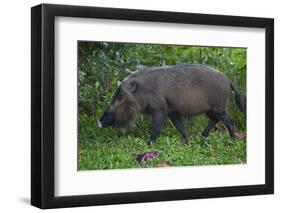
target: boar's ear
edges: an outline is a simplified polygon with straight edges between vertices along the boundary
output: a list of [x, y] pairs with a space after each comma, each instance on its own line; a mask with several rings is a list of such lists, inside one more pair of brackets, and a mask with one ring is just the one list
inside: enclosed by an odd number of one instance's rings
[[131, 92], [135, 92], [137, 90], [137, 86], [138, 86], [136, 81], [132, 81], [129, 86], [129, 91]]

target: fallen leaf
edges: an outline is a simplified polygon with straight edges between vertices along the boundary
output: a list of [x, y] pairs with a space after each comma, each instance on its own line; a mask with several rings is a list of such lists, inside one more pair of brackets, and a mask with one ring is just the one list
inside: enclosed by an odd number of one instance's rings
[[139, 154], [136, 159], [140, 164], [144, 164], [146, 161], [151, 160], [159, 156], [159, 152], [157, 151], [149, 151], [151, 152], [147, 152], [143, 154]]
[[172, 167], [173, 166], [169, 161], [165, 161], [163, 162], [162, 162], [156, 165], [156, 167]]
[[218, 122], [215, 126], [216, 131], [227, 131], [226, 127], [220, 122]]
[[242, 139], [247, 135], [245, 133], [241, 132], [235, 132], [234, 135], [236, 139]]

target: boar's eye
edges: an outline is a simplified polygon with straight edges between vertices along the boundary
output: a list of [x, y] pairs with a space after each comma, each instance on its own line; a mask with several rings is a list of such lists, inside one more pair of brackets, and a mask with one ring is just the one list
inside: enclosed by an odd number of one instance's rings
[[120, 95], [117, 96], [117, 101], [121, 102], [120, 101], [122, 100], [122, 96]]

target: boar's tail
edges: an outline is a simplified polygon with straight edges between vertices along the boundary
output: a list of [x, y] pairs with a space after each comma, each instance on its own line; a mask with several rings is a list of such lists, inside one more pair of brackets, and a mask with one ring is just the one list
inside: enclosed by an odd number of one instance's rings
[[243, 98], [239, 89], [231, 82], [230, 84], [231, 88], [235, 93], [235, 101], [241, 111], [246, 115], [246, 98]]

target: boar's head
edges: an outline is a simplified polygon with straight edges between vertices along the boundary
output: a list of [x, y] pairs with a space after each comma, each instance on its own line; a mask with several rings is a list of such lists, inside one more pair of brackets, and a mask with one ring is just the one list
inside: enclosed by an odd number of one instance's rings
[[138, 89], [138, 84], [136, 81], [132, 81], [126, 80], [128, 81], [123, 81], [119, 87], [118, 88], [110, 105], [99, 120], [98, 123], [98, 127], [103, 128], [105, 128], [111, 126], [124, 127], [129, 126], [134, 123], [133, 122], [137, 114], [140, 112], [139, 103], [136, 97], [136, 93]]

